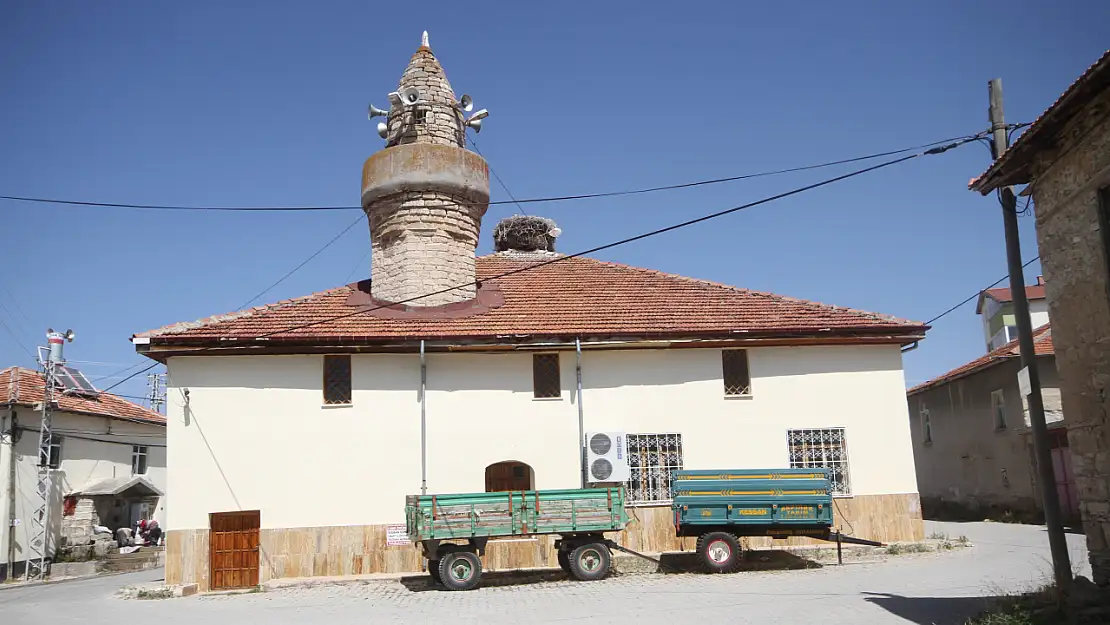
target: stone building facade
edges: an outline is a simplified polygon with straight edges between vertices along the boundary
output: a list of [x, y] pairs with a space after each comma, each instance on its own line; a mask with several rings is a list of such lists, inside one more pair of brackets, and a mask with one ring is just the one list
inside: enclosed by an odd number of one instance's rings
[[1008, 185], [1025, 184], [1035, 206], [1037, 231], [1061, 382], [1063, 407], [1068, 416], [1069, 439], [1087, 544], [1095, 582], [1110, 586], [1110, 51], [1089, 68], [981, 177], [972, 181], [971, 189], [987, 194]]

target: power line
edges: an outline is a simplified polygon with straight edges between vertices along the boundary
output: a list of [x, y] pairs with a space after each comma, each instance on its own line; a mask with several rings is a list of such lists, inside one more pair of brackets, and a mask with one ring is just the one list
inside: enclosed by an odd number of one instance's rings
[[360, 258], [357, 262], [355, 266], [349, 274], [345, 281], [345, 282], [349, 283], [351, 280], [370, 254], [372, 250], [368, 248]]
[[35, 355], [30, 351], [18, 337], [16, 334], [7, 323], [0, 319], [0, 323], [11, 336], [16, 343], [28, 356], [34, 360], [36, 359]]
[[[704, 222], [821, 187], [904, 162], [923, 156], [939, 154], [978, 139], [984, 133], [980, 133], [956, 141], [817, 182], [758, 200], [665, 227], [571, 254], [557, 257], [498, 274], [484, 280], [494, 280], [627, 244]], [[384, 308], [400, 305], [480, 284], [480, 279], [467, 283], [416, 296], [406, 299], [316, 321], [298, 325], [266, 333], [246, 340], [256, 340], [363, 314]]]
[[[926, 322], [925, 325], [930, 325], [973, 300], [978, 298], [983, 291], [994, 287], [1009, 278], [1008, 273], [991, 284], [981, 289], [971, 296]], [[1039, 255], [1022, 265], [1023, 269], [1040, 259]]]
[[116, 387], [131, 379], [152, 369], [161, 364], [160, 362], [154, 362], [153, 364], [130, 375], [102, 390], [99, 392], [107, 392]]
[[238, 307], [237, 310], [241, 310], [247, 307], [270, 291], [276, 287], [327, 249], [362, 220], [365, 215], [361, 215], [336, 235], [323, 246], [307, 258], [272, 284]]
[[488, 161], [472, 137], [466, 135], [467, 140], [469, 140], [476, 153], [487, 161], [487, 166], [497, 181], [512, 201], [523, 214], [527, 215], [527, 213], [516, 199], [493, 167], [489, 165]]
[[[969, 138], [965, 135], [910, 147], [810, 165], [669, 185], [618, 191], [495, 201], [484, 203], [489, 205], [543, 203], [643, 194], [718, 184], [754, 178], [785, 174], [824, 168], [912, 152]], [[194, 206], [114, 203], [0, 195], [0, 199], [15, 201], [95, 207], [122, 208], [175, 211], [193, 211], [234, 212], [238, 211], [271, 212], [361, 210], [362, 206], [250, 206], [240, 207], [218, 206]], [[981, 138], [985, 133], [974, 135], [975, 139]], [[478, 203], [457, 202], [466, 205]]]

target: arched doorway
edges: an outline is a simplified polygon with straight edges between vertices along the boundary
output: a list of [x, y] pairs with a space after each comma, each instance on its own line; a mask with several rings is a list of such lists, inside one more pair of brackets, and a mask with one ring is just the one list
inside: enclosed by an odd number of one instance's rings
[[534, 490], [534, 471], [528, 464], [515, 461], [504, 461], [487, 466], [485, 473], [485, 492], [494, 492], [526, 490]]

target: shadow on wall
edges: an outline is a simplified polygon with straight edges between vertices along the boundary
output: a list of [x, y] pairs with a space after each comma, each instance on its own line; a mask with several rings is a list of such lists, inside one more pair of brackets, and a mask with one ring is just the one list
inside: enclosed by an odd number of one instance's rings
[[992, 607], [1000, 599], [996, 597], [984, 596], [978, 597], [909, 597], [880, 593], [872, 593], [864, 592], [865, 601], [877, 605], [908, 622], [923, 625], [961, 625], [971, 618], [983, 613]]

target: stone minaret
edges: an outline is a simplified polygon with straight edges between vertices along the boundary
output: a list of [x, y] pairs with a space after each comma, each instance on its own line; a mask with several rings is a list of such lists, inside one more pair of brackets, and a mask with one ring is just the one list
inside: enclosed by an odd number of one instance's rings
[[[426, 35], [401, 78], [397, 92], [403, 95], [408, 87], [420, 90], [420, 101], [412, 105], [393, 96], [387, 123], [386, 147], [369, 158], [363, 166], [362, 205], [368, 219], [371, 239], [371, 295], [378, 300], [394, 303], [475, 281], [475, 253], [481, 221], [489, 202], [489, 170], [483, 158], [465, 149], [464, 113], [456, 108], [456, 97], [440, 65], [430, 49]], [[474, 299], [476, 288], [472, 285], [407, 303], [411, 306], [430, 307]]]

